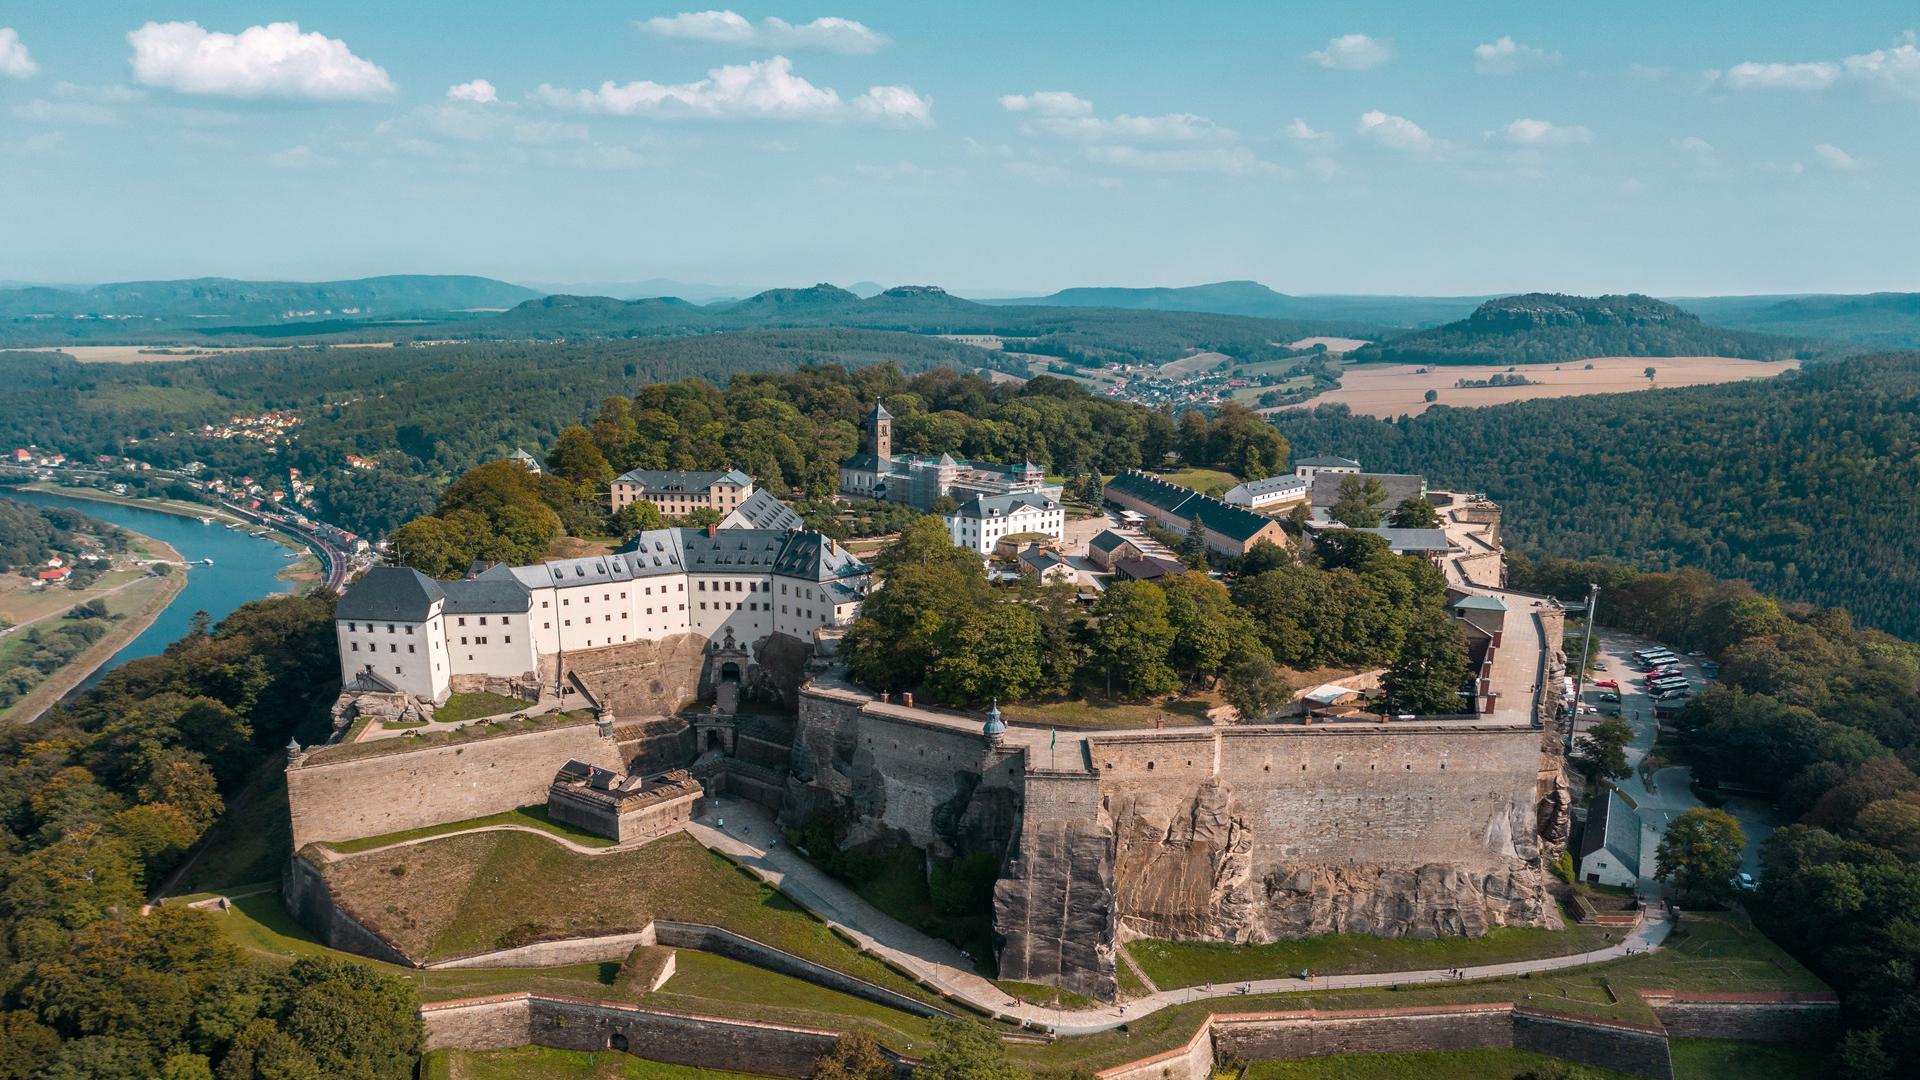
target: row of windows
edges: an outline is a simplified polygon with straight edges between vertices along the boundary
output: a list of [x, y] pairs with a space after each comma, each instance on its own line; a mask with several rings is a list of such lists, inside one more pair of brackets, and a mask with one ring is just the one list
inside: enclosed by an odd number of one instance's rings
[[[350, 642], [351, 651], [356, 652], [361, 651], [359, 642]], [[377, 644], [369, 643], [366, 651], [373, 652], [377, 652]], [[397, 644], [390, 644], [389, 649], [390, 653], [397, 653], [398, 649]], [[416, 650], [414, 645], [410, 643], [407, 646], [409, 654], [415, 653]]]
[[[500, 626], [505, 626], [510, 625], [510, 620], [508, 616], [504, 615], [498, 616]], [[478, 625], [483, 626], [488, 625], [488, 616], [477, 616]], [[457, 617], [457, 625], [463, 627], [467, 625], [467, 621], [466, 617]]]
[[[472, 644], [479, 645], [487, 645], [489, 641], [489, 636], [477, 636], [473, 638]], [[513, 639], [510, 635], [505, 635], [503, 638], [503, 644], [511, 644]], [[463, 645], [469, 644], [469, 640], [466, 636], [462, 636], [459, 641]], [[468, 659], [473, 659], [470, 655]]]
[[[396, 624], [388, 623], [385, 628], [386, 633], [396, 633]], [[349, 621], [346, 629], [350, 632], [355, 632], [358, 628], [358, 624]], [[377, 626], [372, 623], [367, 623], [365, 627], [367, 632], [377, 632]], [[415, 626], [410, 624], [405, 626], [405, 633], [411, 636], [414, 632]]]

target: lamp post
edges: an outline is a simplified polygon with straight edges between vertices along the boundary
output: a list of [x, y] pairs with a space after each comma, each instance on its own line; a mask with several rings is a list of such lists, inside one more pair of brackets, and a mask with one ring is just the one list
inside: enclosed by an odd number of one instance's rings
[[1574, 730], [1577, 725], [1588, 662], [1591, 652], [1591, 644], [1597, 609], [1598, 585], [1590, 582], [1586, 613], [1586, 626], [1580, 655], [1576, 667], [1572, 720], [1569, 724], [1566, 742], [1566, 751], [1571, 752], [1573, 746]]

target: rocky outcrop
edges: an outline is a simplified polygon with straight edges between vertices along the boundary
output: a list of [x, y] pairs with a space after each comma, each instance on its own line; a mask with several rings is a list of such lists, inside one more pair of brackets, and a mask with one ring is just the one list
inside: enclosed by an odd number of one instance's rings
[[999, 978], [1045, 983], [1109, 1001], [1117, 995], [1112, 828], [1103, 814], [1093, 820], [1052, 823], [1022, 830], [1018, 855], [994, 889], [995, 929], [1005, 939], [999, 958]]
[[1503, 833], [1504, 815], [1489, 825], [1488, 847], [1492, 869], [1442, 862], [1412, 867], [1271, 863], [1255, 874], [1255, 832], [1236, 814], [1226, 783], [1210, 779], [1176, 814], [1164, 818], [1133, 804], [1120, 809], [1116, 830], [1115, 907], [1125, 936], [1254, 943], [1334, 933], [1424, 937], [1481, 935], [1498, 925], [1559, 928], [1559, 911], [1548, 891], [1532, 844], [1516, 845]]

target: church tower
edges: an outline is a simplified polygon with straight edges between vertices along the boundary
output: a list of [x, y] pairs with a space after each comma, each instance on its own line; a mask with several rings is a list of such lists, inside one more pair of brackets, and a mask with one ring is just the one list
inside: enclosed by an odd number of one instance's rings
[[876, 402], [869, 418], [870, 424], [871, 452], [884, 463], [891, 458], [891, 424], [892, 416], [883, 403]]

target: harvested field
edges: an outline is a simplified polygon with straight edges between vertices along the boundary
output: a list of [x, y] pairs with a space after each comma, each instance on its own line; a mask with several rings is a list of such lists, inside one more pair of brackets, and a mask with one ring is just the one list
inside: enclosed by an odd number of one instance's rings
[[[1338, 388], [1301, 403], [1262, 412], [1332, 403], [1347, 404], [1356, 414], [1387, 418], [1421, 414], [1433, 403], [1457, 407], [1493, 405], [1517, 401], [1699, 385], [1775, 376], [1798, 367], [1799, 361], [1757, 361], [1720, 357], [1607, 357], [1553, 364], [1520, 364], [1511, 368], [1534, 385], [1458, 389], [1457, 380], [1483, 380], [1510, 371], [1507, 365], [1450, 366], [1366, 365], [1346, 369]], [[1438, 401], [1428, 404], [1423, 397], [1428, 390], [1438, 391]], [[1643, 372], [1648, 367], [1656, 368], [1656, 378], [1648, 381]]]
[[1157, 371], [1162, 377], [1173, 378], [1209, 370], [1231, 361], [1230, 357], [1218, 352], [1199, 352], [1184, 358], [1161, 365]]
[[[297, 346], [220, 346], [139, 344], [135, 345], [86, 345], [38, 346], [0, 351], [49, 352], [65, 353], [82, 363], [182, 362], [238, 353], [284, 351]], [[331, 348], [393, 348], [393, 342], [332, 343]]]
[[1362, 339], [1338, 337], [1317, 336], [1304, 338], [1289, 344], [1294, 349], [1309, 349], [1316, 345], [1323, 345], [1330, 354], [1345, 354], [1372, 342]]

